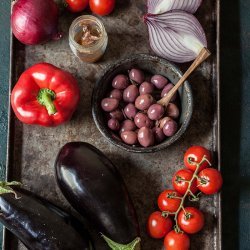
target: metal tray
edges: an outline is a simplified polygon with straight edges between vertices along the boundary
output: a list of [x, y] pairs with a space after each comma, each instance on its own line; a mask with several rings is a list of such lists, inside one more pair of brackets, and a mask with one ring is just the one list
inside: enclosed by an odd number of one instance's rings
[[[142, 17], [145, 12], [145, 0], [120, 0], [114, 13], [110, 16], [101, 18], [105, 25], [109, 38], [109, 44], [106, 53], [100, 62], [93, 64], [82, 63], [71, 53], [68, 43], [68, 27], [76, 16], [66, 12], [61, 15], [60, 29], [65, 33], [64, 38], [59, 41], [36, 46], [23, 46], [14, 38], [12, 44], [12, 62], [11, 87], [15, 84], [19, 76], [25, 69], [38, 62], [49, 62], [70, 72], [77, 78], [81, 89], [81, 100], [77, 110], [70, 122], [64, 125], [54, 128], [45, 128], [25, 125], [19, 122], [10, 109], [9, 118], [9, 130], [7, 172], [7, 179], [12, 180], [19, 180], [29, 189], [71, 212], [75, 213], [60, 192], [56, 184], [53, 165], [55, 157], [61, 146], [70, 141], [85, 141], [91, 143], [105, 153], [119, 169], [126, 183], [137, 210], [142, 234], [143, 250], [150, 250], [163, 249], [163, 241], [150, 239], [146, 234], [146, 221], [149, 214], [156, 210], [156, 205], [158, 194], [171, 185], [171, 178], [175, 171], [183, 167], [183, 154], [190, 145], [203, 145], [214, 151], [215, 166], [220, 166], [219, 100], [219, 0], [204, 1], [196, 14], [204, 28], [208, 39], [208, 47], [213, 55], [188, 79], [192, 86], [194, 97], [194, 111], [190, 126], [182, 139], [167, 149], [157, 153], [145, 154], [135, 154], [126, 152], [108, 143], [96, 128], [91, 115], [91, 95], [94, 84], [105, 67], [114, 61], [136, 53], [152, 53], [149, 46], [147, 28], [143, 21]], [[206, 222], [204, 230], [196, 235], [192, 236], [192, 249], [201, 249], [206, 250], [221, 249], [221, 209], [220, 194], [209, 197], [202, 197], [200, 202], [196, 203], [205, 214]], [[26, 249], [10, 232], [4, 231], [3, 249]], [[189, 64], [180, 65], [183, 71], [188, 68]]]

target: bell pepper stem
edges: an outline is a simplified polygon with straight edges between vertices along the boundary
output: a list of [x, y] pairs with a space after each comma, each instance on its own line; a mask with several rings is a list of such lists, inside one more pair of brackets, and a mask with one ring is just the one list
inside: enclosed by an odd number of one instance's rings
[[57, 111], [55, 106], [53, 102], [55, 100], [56, 96], [55, 92], [49, 89], [45, 88], [44, 89], [40, 89], [40, 90], [37, 97], [38, 102], [42, 105], [46, 107], [47, 110], [49, 115], [54, 115]]
[[138, 237], [131, 242], [125, 245], [117, 243], [112, 240], [106, 236], [102, 234], [103, 239], [104, 239], [110, 248], [110, 249], [115, 250], [140, 250], [141, 248], [140, 243], [141, 239]]

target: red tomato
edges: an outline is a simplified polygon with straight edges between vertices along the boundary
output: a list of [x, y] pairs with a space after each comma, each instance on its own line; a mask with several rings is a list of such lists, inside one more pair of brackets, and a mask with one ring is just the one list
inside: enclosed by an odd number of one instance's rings
[[[191, 162], [193, 162], [200, 163], [205, 155], [207, 159], [211, 164], [212, 157], [211, 156], [211, 152], [205, 148], [201, 146], [191, 146], [186, 152], [184, 156], [184, 165], [189, 169], [193, 171], [197, 170], [196, 169], [196, 165]], [[199, 171], [200, 171], [210, 166], [208, 162], [206, 161], [200, 166]]]
[[88, 6], [89, 0], [66, 0], [66, 3], [69, 5], [67, 6], [70, 11], [73, 12], [80, 12], [82, 11]]
[[[186, 182], [191, 180], [193, 176], [193, 172], [190, 170], [186, 169], [182, 169], [178, 171], [177, 171], [173, 177], [172, 182], [172, 184], [175, 190], [181, 194], [184, 195], [186, 192], [188, 188], [189, 184], [189, 182]], [[197, 181], [198, 180], [194, 179], [191, 185], [190, 189], [193, 194], [195, 194], [198, 190], [197, 185]]]
[[167, 234], [164, 240], [164, 245], [166, 250], [188, 250], [190, 247], [190, 240], [187, 234], [183, 233], [178, 233], [173, 230], [171, 232]]
[[89, 0], [89, 3], [91, 11], [96, 14], [103, 16], [110, 14], [113, 10], [115, 6], [115, 0]]
[[174, 190], [165, 190], [159, 195], [158, 200], [158, 206], [161, 211], [163, 211], [172, 212], [170, 213], [176, 212], [180, 205], [181, 201], [181, 199], [177, 198], [173, 198], [176, 197], [181, 197], [181, 195]]
[[203, 213], [199, 210], [193, 207], [185, 207], [185, 213], [183, 209], [178, 215], [178, 224], [180, 228], [184, 231], [189, 234], [193, 234], [198, 232], [203, 228], [204, 224], [204, 217]]
[[157, 211], [155, 212], [154, 212], [149, 216], [147, 224], [147, 230], [149, 235], [153, 238], [158, 239], [162, 238], [168, 233], [171, 231], [173, 224], [172, 220], [168, 217], [166, 218], [162, 216], [161, 212]]
[[223, 183], [223, 180], [221, 174], [218, 170], [212, 168], [208, 168], [203, 170], [198, 174], [198, 178], [197, 182], [199, 190], [204, 193], [208, 195], [214, 194], [218, 192], [221, 188]]

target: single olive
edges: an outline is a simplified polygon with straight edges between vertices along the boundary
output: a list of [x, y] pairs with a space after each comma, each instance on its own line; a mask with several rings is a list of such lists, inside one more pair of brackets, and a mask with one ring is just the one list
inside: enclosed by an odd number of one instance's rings
[[121, 133], [125, 131], [133, 131], [137, 128], [136, 127], [135, 123], [131, 120], [127, 119], [128, 120], [124, 120], [121, 125], [120, 129], [120, 133]]
[[163, 106], [159, 104], [154, 104], [150, 106], [147, 112], [148, 116], [151, 120], [158, 120], [163, 116], [165, 111]]
[[129, 72], [129, 76], [130, 80], [131, 80], [136, 83], [141, 84], [145, 79], [145, 77], [143, 71], [139, 69], [134, 69], [136, 68], [132, 69]]
[[168, 79], [160, 75], [154, 75], [151, 79], [151, 83], [155, 85], [154, 86], [158, 89], [162, 89], [167, 85], [168, 81]]
[[150, 120], [148, 116], [146, 114], [139, 112], [138, 112], [134, 118], [134, 122], [137, 127], [139, 128], [146, 127], [150, 128], [153, 127], [153, 123], [154, 124], [152, 120]]
[[122, 74], [118, 75], [113, 79], [112, 84], [113, 88], [122, 90], [128, 87], [129, 85], [129, 78], [125, 75]]
[[113, 89], [110, 93], [109, 97], [112, 98], [118, 99], [119, 101], [122, 100], [123, 94], [121, 90], [117, 89]]
[[111, 118], [118, 119], [116, 120], [120, 121], [124, 120], [124, 116], [121, 110], [119, 109], [115, 109], [115, 110], [109, 113], [109, 117]]
[[121, 133], [121, 138], [125, 143], [129, 145], [133, 145], [137, 143], [137, 133], [133, 131], [125, 131]]
[[142, 111], [146, 110], [151, 106], [154, 101], [154, 98], [149, 94], [143, 94], [145, 95], [141, 95], [136, 98], [135, 103], [135, 107], [140, 110]]
[[138, 88], [134, 85], [132, 85], [134, 84], [130, 85], [124, 90], [123, 95], [123, 100], [126, 102], [132, 103], [135, 102], [136, 98], [139, 96], [139, 92]]
[[138, 132], [138, 140], [140, 144], [144, 147], [148, 147], [154, 145], [154, 140], [155, 142], [154, 135], [152, 129], [146, 127], [142, 127]]
[[139, 91], [141, 95], [146, 94], [152, 94], [152, 93], [154, 90], [154, 85], [151, 83], [147, 82], [144, 82], [140, 85], [139, 90]]
[[124, 113], [128, 119], [134, 119], [135, 115], [137, 114], [137, 110], [134, 104], [130, 103], [126, 105], [124, 109]]
[[176, 133], [178, 127], [176, 122], [175, 121], [171, 119], [172, 120], [167, 121], [164, 126], [163, 128], [163, 132], [167, 137], [171, 137], [172, 136]]
[[113, 119], [113, 118], [109, 120], [108, 123], [108, 127], [112, 130], [116, 131], [119, 130], [120, 126], [119, 121], [117, 119]]
[[166, 109], [166, 115], [174, 119], [176, 119], [179, 117], [180, 111], [179, 113], [179, 108], [173, 103], [169, 103]]
[[109, 112], [113, 111], [113, 110], [117, 109], [117, 108], [119, 105], [119, 101], [117, 99], [111, 98], [104, 98], [101, 103], [101, 106], [104, 111]]

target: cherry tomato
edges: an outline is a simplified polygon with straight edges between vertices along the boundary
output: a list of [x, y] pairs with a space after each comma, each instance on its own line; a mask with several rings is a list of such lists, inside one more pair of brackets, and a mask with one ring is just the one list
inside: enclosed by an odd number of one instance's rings
[[[184, 165], [189, 169], [193, 171], [197, 170], [196, 169], [196, 165], [193, 163], [192, 162], [200, 163], [205, 155], [206, 157], [206, 159], [211, 163], [212, 158], [211, 156], [211, 152], [205, 148], [201, 146], [191, 146], [186, 152], [184, 156]], [[199, 172], [204, 169], [210, 166], [208, 162], [206, 161], [200, 166], [199, 171]]]
[[[173, 177], [172, 182], [172, 184], [175, 190], [181, 194], [184, 195], [186, 192], [188, 188], [189, 184], [189, 182], [186, 182], [191, 180], [193, 176], [193, 172], [190, 170], [186, 169], [182, 169], [178, 171], [177, 171]], [[195, 194], [197, 191], [198, 190], [197, 185], [197, 181], [198, 180], [194, 179], [191, 185], [190, 189], [193, 194]]]
[[161, 212], [157, 211], [155, 212], [154, 212], [149, 216], [147, 224], [147, 230], [149, 235], [153, 238], [158, 239], [162, 238], [168, 233], [171, 231], [173, 224], [172, 220], [168, 217], [167, 218], [163, 217]]
[[[170, 212], [172, 213], [177, 211], [180, 205], [181, 201], [181, 199], [178, 199], [182, 196], [179, 193], [174, 190], [165, 190], [159, 195], [158, 200], [158, 206], [161, 211], [165, 211]], [[175, 198], [176, 197], [178, 198]]]
[[89, 0], [89, 3], [91, 11], [96, 14], [103, 16], [110, 14], [113, 10], [115, 6], [115, 0]]
[[68, 4], [67, 8], [72, 12], [80, 12], [82, 11], [88, 6], [89, 0], [66, 0], [67, 6]]
[[199, 173], [198, 176], [199, 177], [197, 181], [198, 187], [200, 191], [208, 195], [214, 194], [218, 192], [221, 188], [223, 183], [223, 180], [221, 174], [218, 170], [211, 168], [206, 168]]
[[173, 230], [167, 234], [164, 240], [164, 245], [166, 250], [188, 250], [190, 247], [190, 240], [187, 234], [183, 233], [178, 233]]
[[193, 234], [198, 232], [203, 228], [204, 224], [204, 217], [203, 213], [199, 210], [193, 207], [185, 207], [185, 213], [183, 209], [178, 215], [178, 224], [180, 228], [184, 231], [189, 234]]

